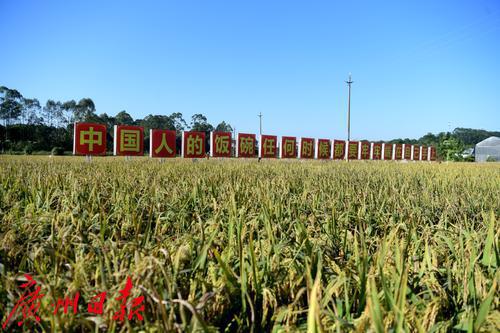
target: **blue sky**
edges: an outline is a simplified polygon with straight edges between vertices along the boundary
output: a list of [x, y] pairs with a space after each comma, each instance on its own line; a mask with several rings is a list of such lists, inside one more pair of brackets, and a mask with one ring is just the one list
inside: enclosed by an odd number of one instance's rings
[[43, 103], [50, 98], [63, 101], [91, 96], [99, 112], [114, 115], [125, 108], [135, 119], [151, 114], [168, 114], [181, 111], [188, 122], [192, 114], [203, 113], [214, 126], [224, 119], [239, 132], [259, 133], [257, 113], [263, 112], [263, 131], [268, 134], [337, 138], [346, 138], [347, 88], [345, 82], [350, 71], [353, 76], [351, 134], [354, 139], [388, 139], [400, 137], [417, 138], [429, 132], [437, 132], [460, 127], [500, 130], [500, 0], [442, 1], [215, 1], [46, 1], [0, 0], [0, 30], [2, 34], [0, 57], [0, 85], [18, 89], [25, 97], [36, 97]]

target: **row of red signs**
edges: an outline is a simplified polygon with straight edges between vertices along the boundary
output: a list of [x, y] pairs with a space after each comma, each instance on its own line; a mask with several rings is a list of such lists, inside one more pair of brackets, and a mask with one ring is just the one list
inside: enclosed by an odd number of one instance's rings
[[[257, 153], [256, 148], [256, 134], [238, 133], [236, 143], [236, 157], [247, 158], [257, 157], [266, 158], [278, 158], [328, 159], [395, 160], [429, 160], [434, 161], [436, 157], [436, 148], [416, 145], [375, 143], [364, 141], [352, 141], [306, 138], [297, 139], [296, 137], [286, 136], [281, 136], [281, 143], [278, 148], [278, 137], [273, 135], [261, 135]], [[74, 130], [74, 154], [81, 155], [102, 155], [106, 153], [106, 125], [87, 123], [75, 123]], [[114, 125], [114, 155], [129, 156], [144, 156], [144, 129], [139, 126], [126, 126]], [[176, 132], [171, 130], [150, 129], [150, 157], [167, 158], [176, 157]], [[181, 156], [188, 158], [202, 158], [206, 156], [205, 142], [206, 138], [205, 132], [183, 131], [182, 135]], [[214, 157], [232, 157], [232, 134], [228, 132], [210, 132], [210, 155]]]

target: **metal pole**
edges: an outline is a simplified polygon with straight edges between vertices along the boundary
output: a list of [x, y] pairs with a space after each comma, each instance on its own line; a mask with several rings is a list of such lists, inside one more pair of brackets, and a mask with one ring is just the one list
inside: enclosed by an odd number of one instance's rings
[[260, 126], [259, 134], [262, 135], [262, 113], [260, 112], [258, 116], [259, 116]]
[[347, 141], [350, 141], [350, 108], [351, 90], [351, 85], [353, 82], [351, 79], [351, 73], [349, 73], [349, 77], [348, 81], [344, 81], [348, 84], [348, 112], [347, 119], [348, 117], [347, 124], [347, 129], [348, 137]]

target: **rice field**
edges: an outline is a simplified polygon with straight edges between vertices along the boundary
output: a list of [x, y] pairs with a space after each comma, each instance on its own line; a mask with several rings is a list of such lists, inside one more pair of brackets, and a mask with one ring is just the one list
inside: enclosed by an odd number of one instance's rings
[[[28, 273], [40, 284], [43, 295], [38, 322], [32, 318], [18, 326], [19, 314], [7, 324], [6, 330], [117, 332], [126, 331], [174, 332], [195, 331], [277, 332], [294, 331], [321, 332], [449, 332], [500, 332], [499, 254], [500, 164], [353, 162], [222, 160], [169, 160], [164, 163], [148, 159], [96, 158], [90, 164], [80, 157], [58, 157], [0, 156], [0, 320], [4, 323], [22, 293], [23, 273]], [[132, 297], [144, 296], [143, 320], [114, 321], [113, 316], [121, 304], [117, 299], [128, 277], [133, 281]], [[80, 292], [77, 313], [53, 313], [52, 302]], [[102, 315], [89, 313], [86, 302], [104, 290], [108, 294]]]

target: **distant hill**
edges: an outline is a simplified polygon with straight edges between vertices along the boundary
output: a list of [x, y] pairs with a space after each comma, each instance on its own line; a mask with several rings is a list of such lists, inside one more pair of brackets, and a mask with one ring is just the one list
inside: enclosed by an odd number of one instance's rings
[[500, 137], [500, 131], [489, 131], [481, 129], [461, 128], [456, 128], [451, 132], [441, 132], [437, 134], [429, 133], [418, 139], [411, 139], [407, 138], [403, 139], [394, 139], [387, 142], [390, 143], [403, 143], [414, 144], [433, 145], [437, 145], [441, 142], [448, 139], [453, 138], [457, 140], [465, 147], [471, 147], [489, 137], [494, 136]]
[[470, 145], [474, 145], [480, 142], [489, 137], [493, 136], [500, 137], [500, 131], [488, 131], [480, 129], [457, 128], [453, 131], [452, 135], [461, 141], [464, 145], [468, 146]]

